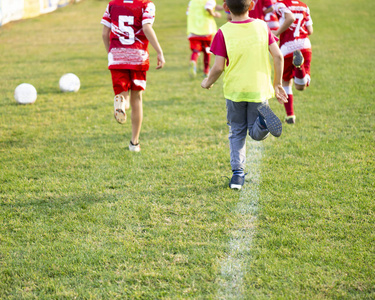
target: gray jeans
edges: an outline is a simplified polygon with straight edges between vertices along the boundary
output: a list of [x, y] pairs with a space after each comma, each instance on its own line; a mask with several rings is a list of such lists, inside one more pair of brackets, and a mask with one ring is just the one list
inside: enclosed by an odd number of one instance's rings
[[228, 99], [226, 100], [227, 114], [227, 123], [229, 127], [230, 160], [232, 170], [244, 169], [246, 162], [246, 143], [247, 131], [252, 139], [259, 141], [265, 139], [269, 133], [268, 129], [265, 129], [260, 126], [257, 107], [263, 103], [245, 102], [234, 102]]

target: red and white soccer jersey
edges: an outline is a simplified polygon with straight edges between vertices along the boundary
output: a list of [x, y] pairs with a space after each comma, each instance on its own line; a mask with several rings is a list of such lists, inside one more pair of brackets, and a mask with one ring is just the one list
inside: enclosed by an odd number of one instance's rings
[[264, 8], [268, 8], [273, 5], [271, 0], [253, 0], [254, 2], [254, 8], [250, 11], [249, 12], [249, 17], [257, 19], [261, 19], [264, 20], [264, 14], [263, 10]]
[[289, 28], [280, 35], [280, 49], [284, 56], [288, 55], [292, 53], [297, 50], [311, 49], [311, 44], [308, 35], [307, 26], [312, 25], [313, 23], [310, 14], [310, 10], [306, 4], [298, 0], [278, 0], [274, 6], [276, 14], [279, 18], [280, 26], [282, 25], [285, 20], [285, 13], [293, 13], [296, 20]]
[[148, 41], [142, 29], [142, 25], [148, 23], [153, 24], [155, 17], [155, 5], [149, 0], [112, 0], [109, 3], [101, 21], [104, 26], [111, 28], [109, 53], [108, 54], [108, 65], [109, 69], [126, 69], [142, 71], [147, 71], [149, 67]]
[[[277, 31], [279, 28], [279, 20], [274, 10], [273, 12], [267, 13], [264, 18], [264, 19], [268, 26], [272, 31]], [[273, 6], [276, 2], [276, 0], [271, 0]], [[267, 9], [267, 7], [262, 8], [265, 9]]]

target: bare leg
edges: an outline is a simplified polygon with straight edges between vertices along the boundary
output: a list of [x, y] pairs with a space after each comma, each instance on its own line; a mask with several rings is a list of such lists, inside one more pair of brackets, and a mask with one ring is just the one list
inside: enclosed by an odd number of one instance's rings
[[131, 93], [130, 98], [130, 102], [132, 109], [131, 115], [132, 127], [132, 137], [131, 142], [135, 145], [139, 143], [139, 137], [141, 129], [141, 127], [143, 119], [143, 114], [142, 95], [142, 91], [140, 90], [132, 90]]
[[306, 85], [300, 85], [295, 83], [295, 86], [296, 90], [302, 91], [306, 89]]
[[118, 95], [122, 95], [124, 97], [125, 101], [125, 110], [128, 110], [130, 106], [129, 99], [129, 93], [128, 91], [124, 91], [122, 92]]

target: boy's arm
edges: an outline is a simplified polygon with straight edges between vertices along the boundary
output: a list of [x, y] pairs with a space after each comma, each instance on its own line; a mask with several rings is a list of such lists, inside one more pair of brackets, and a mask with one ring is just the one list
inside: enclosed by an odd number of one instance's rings
[[206, 9], [206, 10], [209, 14], [215, 18], [220, 18], [221, 16], [222, 15], [218, 12], [216, 12], [212, 9]]
[[210, 89], [212, 86], [218, 79], [221, 75], [224, 69], [225, 65], [225, 57], [217, 55], [216, 55], [214, 64], [209, 73], [208, 77], [203, 80], [201, 84], [201, 87], [206, 89]]
[[215, 10], [224, 10], [223, 6], [221, 5], [216, 5]]
[[312, 35], [313, 33], [313, 26], [312, 25], [308, 25], [307, 27], [308, 35]]
[[285, 20], [283, 24], [282, 24], [278, 30], [273, 32], [276, 36], [278, 36], [289, 28], [294, 22], [296, 20], [293, 14], [293, 13], [289, 12], [291, 13], [285, 13]]
[[275, 42], [270, 45], [269, 46], [269, 50], [273, 58], [274, 64], [274, 83], [275, 95], [277, 99], [280, 104], [287, 103], [287, 95], [285, 91], [282, 86], [282, 79], [284, 60], [283, 56], [276, 42]]
[[272, 5], [271, 6], [267, 8], [263, 11], [264, 15], [265, 15], [274, 11], [274, 9]]
[[110, 36], [111, 28], [107, 27], [108, 26], [103, 26], [102, 37], [107, 53], [109, 52], [110, 38]]
[[160, 69], [164, 66], [165, 62], [165, 61], [162, 49], [159, 43], [156, 35], [155, 32], [152, 27], [152, 24], [148, 23], [147, 23], [142, 26], [142, 28], [144, 33], [146, 37], [150, 43], [157, 53], [157, 65], [156, 69]]

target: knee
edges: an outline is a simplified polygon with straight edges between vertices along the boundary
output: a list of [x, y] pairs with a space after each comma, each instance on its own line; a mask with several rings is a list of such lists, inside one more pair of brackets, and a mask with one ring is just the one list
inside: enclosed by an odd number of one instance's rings
[[306, 89], [306, 85], [302, 85], [296, 84], [295, 85], [296, 90], [301, 91], [305, 90]]

